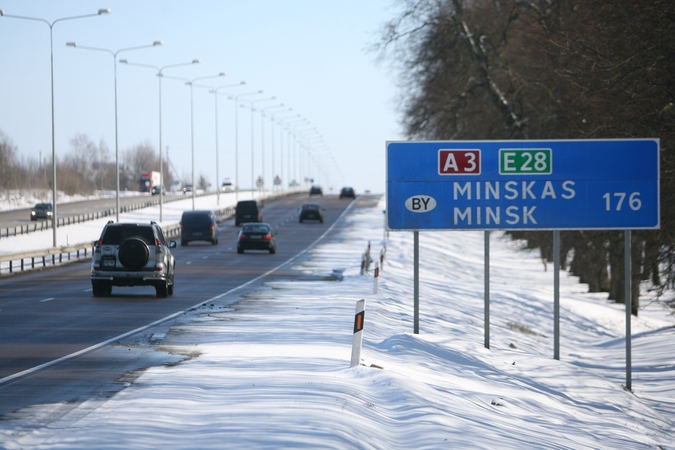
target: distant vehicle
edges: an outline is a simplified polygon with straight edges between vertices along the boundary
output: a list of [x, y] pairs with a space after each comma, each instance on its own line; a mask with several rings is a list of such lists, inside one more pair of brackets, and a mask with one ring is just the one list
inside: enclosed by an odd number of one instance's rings
[[95, 242], [95, 246], [92, 258], [91, 273], [92, 292], [95, 297], [109, 296], [112, 292], [112, 286], [130, 286], [149, 285], [155, 287], [157, 297], [166, 297], [174, 293], [174, 281], [175, 259], [169, 250], [176, 247], [176, 241], [167, 242], [160, 226], [154, 222], [146, 223], [116, 223], [109, 221], [104, 227], [99, 240]]
[[53, 212], [53, 207], [52, 203], [37, 203], [31, 210], [31, 221], [34, 221], [38, 219], [51, 219]]
[[193, 185], [191, 184], [185, 184], [183, 188], [183, 194], [186, 194], [188, 192], [192, 192], [193, 188]]
[[238, 226], [244, 223], [253, 222], [263, 222], [262, 212], [261, 214], [262, 205], [256, 200], [243, 200], [238, 202], [235, 208], [235, 226]]
[[235, 189], [231, 178], [225, 178], [221, 186], [221, 191], [224, 192], [233, 192]]
[[275, 238], [276, 232], [272, 232], [270, 225], [266, 223], [247, 223], [239, 230], [237, 240], [237, 253], [243, 254], [245, 250], [267, 250], [270, 254], [274, 254], [276, 251], [276, 242]]
[[323, 210], [319, 204], [311, 203], [305, 203], [300, 207], [299, 221], [301, 224], [305, 220], [317, 220], [322, 224], [324, 220]]
[[161, 185], [161, 177], [159, 172], [155, 171], [141, 171], [139, 178], [139, 192], [152, 192], [153, 187]]
[[355, 199], [356, 195], [354, 189], [350, 187], [343, 187], [339, 195], [339, 199], [346, 198], [350, 198]]
[[309, 196], [316, 195], [318, 195], [323, 196], [323, 192], [321, 187], [316, 185], [311, 187], [309, 192]]
[[[154, 195], [156, 195], [160, 193], [160, 187], [158, 186], [153, 186], [151, 190], [151, 194]], [[161, 189], [161, 193], [164, 194], [166, 193], [165, 185], [164, 187], [162, 184]]]
[[183, 212], [180, 223], [181, 229], [181, 246], [187, 246], [190, 241], [206, 241], [214, 245], [218, 245], [218, 226], [215, 214], [212, 210], [192, 210]]

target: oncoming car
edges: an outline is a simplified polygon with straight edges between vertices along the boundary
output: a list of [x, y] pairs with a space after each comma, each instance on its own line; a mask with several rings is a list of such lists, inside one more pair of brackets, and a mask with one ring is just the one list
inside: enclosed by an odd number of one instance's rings
[[154, 222], [146, 223], [116, 223], [109, 221], [105, 226], [98, 241], [96, 241], [91, 266], [91, 279], [93, 295], [97, 297], [110, 296], [113, 286], [151, 286], [155, 288], [157, 297], [166, 297], [174, 293], [174, 281], [175, 259], [170, 250], [176, 247], [176, 241], [167, 242], [160, 226]]
[[299, 216], [299, 221], [301, 224], [305, 220], [317, 220], [321, 223], [323, 223], [324, 217], [323, 210], [319, 204], [311, 203], [306, 203], [301, 206]]
[[239, 231], [237, 237], [237, 253], [242, 254], [246, 250], [267, 250], [270, 254], [274, 254], [276, 251], [276, 243], [275, 238], [276, 232], [273, 232], [269, 224], [265, 223], [245, 223]]
[[53, 207], [52, 203], [37, 203], [31, 210], [31, 220], [34, 221], [38, 219], [51, 219], [53, 212]]

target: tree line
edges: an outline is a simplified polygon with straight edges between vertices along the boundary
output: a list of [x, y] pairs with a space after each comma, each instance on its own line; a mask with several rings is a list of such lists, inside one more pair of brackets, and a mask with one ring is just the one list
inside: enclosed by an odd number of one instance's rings
[[[403, 128], [410, 139], [433, 140], [660, 138], [661, 229], [632, 231], [633, 313], [638, 314], [640, 282], [644, 281], [660, 294], [675, 285], [675, 262], [672, 255], [675, 244], [675, 176], [674, 127], [675, 119], [675, 3], [669, 0], [647, 0], [640, 2], [617, 2], [609, 0], [399, 0], [400, 14], [386, 23], [373, 50], [397, 72], [401, 89], [400, 106]], [[609, 298], [624, 303], [623, 231], [561, 231], [561, 257], [563, 266], [589, 286], [591, 292], [609, 292]], [[540, 249], [543, 258], [552, 262], [552, 232], [510, 232], [513, 238], [525, 240], [527, 247]]]
[[[111, 151], [104, 141], [94, 142], [85, 134], [77, 134], [69, 141], [70, 149], [63, 157], [57, 157], [56, 171], [57, 189], [68, 195], [90, 195], [97, 191], [115, 191], [116, 187], [115, 152]], [[0, 190], [52, 189], [52, 158], [51, 151], [43, 159], [22, 155], [20, 151], [0, 129]], [[159, 171], [159, 155], [157, 149], [146, 143], [142, 143], [120, 152], [120, 190], [139, 191], [139, 176], [141, 171]], [[165, 158], [163, 165], [163, 180], [166, 185], [179, 176], [172, 172]], [[206, 190], [210, 184], [204, 175], [200, 175], [197, 186]], [[188, 179], [184, 174], [183, 178]]]

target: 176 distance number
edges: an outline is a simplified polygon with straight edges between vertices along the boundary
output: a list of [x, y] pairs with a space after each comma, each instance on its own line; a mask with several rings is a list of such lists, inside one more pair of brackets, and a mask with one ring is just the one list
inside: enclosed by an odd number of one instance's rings
[[[603, 196], [605, 200], [606, 206], [606, 211], [610, 211], [612, 208], [612, 198], [616, 202], [615, 211], [620, 211], [624, 205], [624, 203], [628, 194], [624, 192], [616, 192], [611, 194], [606, 192]], [[638, 211], [642, 207], [642, 202], [640, 198], [640, 192], [633, 192], [628, 196], [627, 203], [630, 208], [634, 211]]]

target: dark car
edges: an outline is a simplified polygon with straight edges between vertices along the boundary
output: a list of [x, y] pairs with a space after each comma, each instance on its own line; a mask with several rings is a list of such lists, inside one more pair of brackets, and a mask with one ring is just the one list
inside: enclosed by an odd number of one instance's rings
[[95, 243], [91, 267], [91, 279], [93, 294], [96, 298], [111, 295], [113, 286], [154, 286], [157, 297], [166, 297], [174, 294], [174, 281], [175, 259], [170, 250], [176, 247], [176, 241], [167, 242], [160, 226], [154, 222], [146, 223], [116, 223], [109, 221], [104, 227], [100, 237]]
[[350, 187], [343, 187], [340, 192], [339, 197], [339, 199], [346, 198], [350, 198], [355, 199], [356, 195], [354, 189]]
[[237, 244], [237, 253], [242, 254], [246, 250], [267, 250], [270, 254], [274, 254], [276, 251], [276, 243], [275, 238], [276, 232], [273, 232], [269, 224], [265, 223], [245, 223], [238, 233]]
[[214, 245], [218, 245], [218, 228], [217, 219], [214, 212], [210, 210], [193, 210], [183, 212], [180, 223], [181, 227], [181, 246], [187, 246], [190, 241], [206, 241]]
[[253, 222], [262, 222], [263, 218], [261, 213], [262, 205], [256, 200], [242, 200], [237, 203], [235, 210], [235, 225], [238, 226], [244, 223]]
[[313, 186], [310, 188], [309, 195], [309, 196], [316, 195], [318, 195], [323, 196], [323, 192], [321, 187], [319, 186]]
[[37, 203], [31, 210], [31, 220], [34, 221], [38, 219], [51, 219], [53, 212], [53, 207], [52, 203]]
[[182, 192], [183, 190], [183, 194], [194, 191], [193, 190], [193, 185], [191, 184], [187, 184], [183, 187]]
[[321, 223], [323, 223], [324, 217], [323, 210], [319, 204], [311, 203], [306, 203], [301, 206], [299, 216], [299, 221], [301, 224], [305, 220], [317, 220]]
[[[160, 194], [160, 187], [158, 186], [153, 186], [151, 190], [151, 195], [155, 195]], [[161, 189], [161, 193], [164, 195], [166, 192], [166, 190], [164, 186], [162, 184]]]

